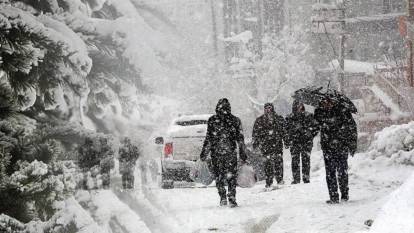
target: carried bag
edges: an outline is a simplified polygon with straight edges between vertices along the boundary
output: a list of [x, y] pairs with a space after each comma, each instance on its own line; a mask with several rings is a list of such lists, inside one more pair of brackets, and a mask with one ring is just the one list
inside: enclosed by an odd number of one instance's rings
[[239, 187], [244, 188], [250, 188], [254, 186], [257, 181], [257, 177], [254, 170], [252, 166], [245, 164], [241, 166], [240, 166], [238, 170], [237, 183]]
[[203, 184], [204, 185], [210, 185], [214, 180], [214, 175], [211, 173], [207, 162], [199, 160], [197, 160], [195, 164], [190, 170], [189, 176], [194, 182]]

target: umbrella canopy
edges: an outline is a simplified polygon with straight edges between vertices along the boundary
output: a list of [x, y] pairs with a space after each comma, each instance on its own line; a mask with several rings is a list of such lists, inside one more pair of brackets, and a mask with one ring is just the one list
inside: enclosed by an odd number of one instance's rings
[[357, 113], [357, 109], [355, 105], [347, 96], [342, 93], [332, 89], [328, 89], [327, 94], [326, 92], [327, 97], [331, 99], [336, 104], [340, 106], [343, 110], [348, 111], [352, 113]]
[[326, 95], [325, 94], [321, 92], [322, 88], [323, 87], [304, 87], [306, 88], [302, 88], [295, 91], [293, 96], [292, 97], [302, 103], [316, 107], [318, 107], [323, 100], [324, 100]]
[[341, 108], [345, 111], [348, 111], [352, 113], [356, 113], [357, 109], [353, 102], [346, 96], [344, 94], [332, 89], [328, 89], [326, 92], [322, 92], [323, 87], [305, 87], [298, 90], [294, 92], [293, 98], [305, 104], [310, 105], [316, 107], [320, 107], [322, 101], [328, 99], [329, 99], [337, 106]]

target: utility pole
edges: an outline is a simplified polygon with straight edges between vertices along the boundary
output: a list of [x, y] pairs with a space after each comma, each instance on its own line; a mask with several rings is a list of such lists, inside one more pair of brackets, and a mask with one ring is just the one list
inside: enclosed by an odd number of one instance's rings
[[[231, 28], [231, 15], [230, 10], [231, 12], [230, 5], [230, 0], [223, 0], [223, 36], [224, 38], [228, 38], [230, 36]], [[225, 62], [228, 63], [230, 59], [231, 54], [230, 53], [229, 47], [227, 43], [225, 43], [224, 50], [225, 58]]]
[[[346, 28], [346, 20], [345, 22], [346, 14], [345, 12], [346, 8], [346, 0], [337, 0], [336, 4], [321, 3], [321, 0], [319, 0], [317, 4], [313, 6], [314, 14], [312, 18], [312, 32], [316, 34], [324, 34], [327, 38], [332, 47], [335, 57], [338, 61], [339, 65], [339, 71], [337, 71], [337, 77], [339, 85], [339, 90], [344, 92], [345, 74], [345, 57], [346, 35], [345, 36]], [[338, 55], [337, 50], [331, 41], [329, 35], [335, 35], [339, 36], [339, 53]]]
[[263, 55], [263, 46], [262, 41], [264, 33], [264, 18], [263, 0], [257, 0], [257, 19], [258, 17], [257, 26], [257, 31], [258, 39], [257, 43], [258, 49], [258, 53], [259, 59], [262, 59]]
[[340, 39], [339, 37], [340, 42], [339, 61], [340, 71], [338, 74], [339, 88], [342, 93], [344, 91], [345, 73], [345, 48], [346, 38], [345, 33], [346, 29], [345, 16], [345, 4], [342, 4], [340, 12], [340, 16], [339, 18], [340, 22], [342, 25], [342, 29], [343, 33], [340, 34]]
[[218, 45], [217, 25], [216, 12], [214, 4], [214, 0], [210, 0], [211, 13], [212, 21], [213, 42], [214, 55], [215, 61], [215, 69], [217, 73], [218, 71], [218, 63], [217, 65], [218, 60], [218, 56], [219, 52]]

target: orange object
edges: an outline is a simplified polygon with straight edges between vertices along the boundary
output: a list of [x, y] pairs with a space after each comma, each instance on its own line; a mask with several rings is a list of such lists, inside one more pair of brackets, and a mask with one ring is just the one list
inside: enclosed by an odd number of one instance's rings
[[405, 37], [406, 35], [407, 37], [407, 16], [401, 16], [398, 21], [399, 29], [400, 34]]

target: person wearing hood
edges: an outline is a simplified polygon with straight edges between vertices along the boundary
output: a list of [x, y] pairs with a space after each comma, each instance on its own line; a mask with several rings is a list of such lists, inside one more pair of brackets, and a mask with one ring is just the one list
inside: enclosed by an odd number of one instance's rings
[[304, 104], [299, 102], [300, 101], [294, 100], [292, 107], [292, 113], [286, 118], [287, 126], [288, 146], [290, 150], [292, 158], [291, 166], [293, 179], [292, 184], [300, 183], [301, 178], [300, 163], [302, 161], [302, 179], [304, 183], [310, 183], [310, 155], [313, 145], [313, 138], [317, 135], [318, 131], [318, 125], [312, 113], [306, 112]]
[[259, 150], [266, 159], [265, 164], [266, 184], [266, 188], [270, 188], [273, 183], [273, 178], [276, 177], [277, 184], [283, 184], [283, 143], [287, 144], [286, 143], [286, 134], [285, 127], [286, 127], [284, 118], [275, 112], [273, 104], [267, 102], [264, 106], [264, 114], [256, 119], [253, 128], [252, 138], [253, 142], [253, 150]]
[[[225, 98], [219, 100], [216, 109], [216, 114], [210, 117], [208, 121], [206, 137], [204, 141], [200, 157], [201, 161], [205, 161], [210, 154], [211, 158], [211, 163], [213, 172], [216, 178], [216, 185], [220, 199], [220, 205], [222, 206], [227, 205], [227, 198], [231, 208], [237, 206], [236, 197], [237, 165], [237, 147], [239, 150], [239, 156], [243, 163], [246, 162], [247, 157], [246, 154], [241, 122], [239, 118], [231, 114], [231, 107], [229, 101]], [[227, 196], [225, 186], [227, 180], [228, 189]]]

